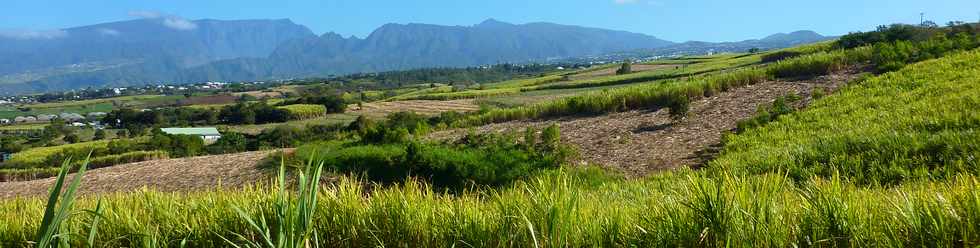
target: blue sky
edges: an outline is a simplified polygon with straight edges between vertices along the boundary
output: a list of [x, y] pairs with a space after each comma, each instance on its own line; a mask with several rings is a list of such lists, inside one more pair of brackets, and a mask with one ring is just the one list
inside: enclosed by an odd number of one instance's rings
[[477, 1], [455, 0], [361, 0], [355, 1], [319, 0], [280, 0], [274, 1], [228, 0], [12, 0], [0, 6], [0, 30], [12, 31], [40, 31], [136, 18], [131, 15], [134, 11], [159, 12], [191, 19], [265, 19], [288, 18], [299, 24], [305, 25], [318, 34], [331, 31], [346, 35], [366, 36], [375, 28], [386, 23], [426, 23], [448, 25], [472, 25], [489, 18], [515, 23], [536, 22], [540, 21], [623, 30], [647, 34], [674, 41], [700, 40], [707, 41], [731, 41], [762, 37], [774, 33], [807, 29], [830, 35], [844, 34], [850, 31], [871, 29], [880, 24], [918, 22], [920, 12], [925, 12], [927, 18], [941, 24], [954, 20], [977, 21], [980, 14], [980, 0], [810, 0], [755, 0], [737, 1], [715, 0], [573, 0], [555, 1], [533, 0], [487, 0]]

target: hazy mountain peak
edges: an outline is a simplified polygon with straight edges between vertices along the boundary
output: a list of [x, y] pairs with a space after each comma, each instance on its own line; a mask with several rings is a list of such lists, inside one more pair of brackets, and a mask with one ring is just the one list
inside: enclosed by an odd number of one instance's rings
[[493, 18], [490, 18], [476, 25], [476, 27], [488, 28], [497, 27], [507, 27], [516, 26], [513, 24], [509, 23], [500, 21]]
[[788, 41], [803, 41], [816, 40], [825, 38], [825, 36], [819, 34], [813, 31], [807, 30], [802, 30], [789, 33], [777, 33], [766, 37], [760, 40], [765, 41], [777, 41], [781, 42]]

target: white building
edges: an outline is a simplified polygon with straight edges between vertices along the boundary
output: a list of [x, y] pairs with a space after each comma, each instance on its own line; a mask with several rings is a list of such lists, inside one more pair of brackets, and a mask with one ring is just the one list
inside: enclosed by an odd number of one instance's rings
[[201, 128], [161, 128], [161, 131], [167, 134], [178, 135], [191, 135], [198, 136], [203, 139], [205, 144], [212, 144], [222, 137], [216, 128], [212, 127], [203, 127]]

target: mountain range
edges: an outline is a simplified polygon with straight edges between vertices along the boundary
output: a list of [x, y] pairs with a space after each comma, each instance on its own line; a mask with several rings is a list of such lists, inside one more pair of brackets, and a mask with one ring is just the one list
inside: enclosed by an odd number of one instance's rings
[[431, 67], [459, 67], [501, 63], [521, 63], [540, 62], [628, 51], [672, 52], [705, 50], [726, 51], [748, 47], [767, 49], [787, 47], [831, 38], [807, 31], [773, 35], [762, 39], [723, 43], [695, 42], [675, 43], [644, 34], [550, 23], [512, 24], [491, 19], [472, 26], [448, 26], [425, 24], [385, 24], [364, 38], [346, 37], [333, 33], [317, 35], [310, 30], [287, 19], [226, 21], [205, 19], [192, 21], [170, 16], [155, 16], [147, 18], [79, 27], [43, 33], [20, 33], [0, 32], [0, 93], [13, 94], [68, 90], [90, 87], [121, 87], [163, 82], [174, 83], [213, 81], [242, 81], [310, 77]]

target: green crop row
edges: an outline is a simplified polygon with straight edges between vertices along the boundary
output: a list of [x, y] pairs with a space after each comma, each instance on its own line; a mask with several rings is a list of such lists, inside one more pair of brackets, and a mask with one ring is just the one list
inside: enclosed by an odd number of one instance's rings
[[292, 119], [302, 120], [303, 119], [311, 119], [325, 116], [327, 112], [327, 108], [323, 105], [315, 104], [291, 104], [293, 105], [280, 106], [276, 108], [285, 110], [289, 113]]

